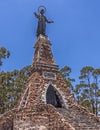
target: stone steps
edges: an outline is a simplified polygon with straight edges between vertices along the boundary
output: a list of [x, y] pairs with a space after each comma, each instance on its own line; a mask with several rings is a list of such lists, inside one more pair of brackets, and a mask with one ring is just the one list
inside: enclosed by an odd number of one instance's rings
[[68, 110], [63, 108], [57, 108], [57, 111], [62, 114], [67, 121], [74, 127], [75, 127], [75, 130], [100, 130], [100, 122], [99, 122], [94, 119], [90, 118], [90, 116], [89, 116], [85, 114], [84, 114], [78, 110], [77, 111], [74, 107], [73, 111], [72, 109]]

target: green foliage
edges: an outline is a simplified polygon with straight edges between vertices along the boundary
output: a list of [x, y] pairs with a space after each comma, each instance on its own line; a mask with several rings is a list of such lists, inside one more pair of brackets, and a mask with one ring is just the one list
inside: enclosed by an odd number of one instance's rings
[[68, 78], [71, 72], [71, 68], [68, 66], [66, 66], [60, 69], [60, 73], [62, 74], [65, 79]]
[[100, 77], [100, 69], [98, 68], [99, 69], [94, 69], [94, 68], [90, 66], [86, 66], [85, 68], [84, 66], [80, 72], [80, 77], [79, 75], [80, 83], [78, 85], [77, 84], [75, 88], [76, 98], [77, 102], [83, 106], [89, 109], [90, 111], [91, 112], [97, 115], [98, 113], [98, 109], [100, 97], [100, 89], [99, 85]]
[[28, 76], [29, 74], [30, 66], [28, 66], [24, 68], [19, 71], [20, 70], [15, 70], [11, 72], [1, 72], [0, 75], [0, 113], [3, 113], [8, 110], [11, 109], [16, 106], [17, 101], [18, 103], [19, 97], [20, 97], [25, 85], [27, 81]]
[[3, 63], [2, 60], [8, 58], [9, 58], [10, 54], [10, 53], [6, 48], [2, 47], [0, 47], [0, 65], [1, 67]]
[[64, 78], [66, 82], [70, 88], [71, 92], [74, 93], [74, 88], [72, 84], [72, 82], [75, 82], [75, 79], [71, 78], [70, 79], [71, 68], [68, 66], [66, 66], [62, 68], [61, 67], [60, 72], [61, 74]]
[[[27, 66], [22, 69], [20, 70], [14, 70], [11, 72], [3, 72], [5, 71], [0, 72], [0, 113], [3, 113], [8, 110], [11, 109], [16, 106], [17, 103], [27, 81], [27, 78], [29, 74], [29, 72], [31, 68], [30, 66]], [[10, 52], [5, 48], [4, 47], [0, 47], [0, 65], [1, 67], [3, 63], [3, 59], [5, 59], [9, 57], [10, 56]]]

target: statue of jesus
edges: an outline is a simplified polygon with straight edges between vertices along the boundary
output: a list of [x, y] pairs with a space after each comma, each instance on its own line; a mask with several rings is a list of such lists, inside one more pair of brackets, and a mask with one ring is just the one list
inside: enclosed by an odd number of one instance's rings
[[40, 13], [38, 14], [35, 12], [34, 14], [37, 19], [38, 17], [38, 23], [37, 30], [37, 34], [36, 32], [37, 37], [41, 34], [45, 36], [46, 36], [46, 23], [52, 23], [54, 22], [49, 20], [44, 16], [45, 10], [43, 7], [40, 11]]

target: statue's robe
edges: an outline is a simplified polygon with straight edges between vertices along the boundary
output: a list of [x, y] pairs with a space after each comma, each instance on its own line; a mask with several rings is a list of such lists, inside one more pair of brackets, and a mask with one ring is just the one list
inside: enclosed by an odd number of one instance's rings
[[38, 19], [37, 33], [37, 35], [36, 33], [37, 37], [41, 34], [45, 36], [46, 32], [46, 23], [50, 23], [52, 22], [48, 20], [45, 16], [40, 13], [41, 14], [35, 14], [35, 15]]

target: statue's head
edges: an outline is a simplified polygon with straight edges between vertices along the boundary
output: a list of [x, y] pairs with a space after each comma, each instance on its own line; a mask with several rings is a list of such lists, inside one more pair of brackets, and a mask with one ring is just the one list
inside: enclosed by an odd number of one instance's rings
[[43, 15], [46, 11], [46, 7], [42, 5], [38, 7], [38, 12]]
[[43, 9], [41, 9], [40, 13], [43, 14], [45, 13], [45, 10]]

